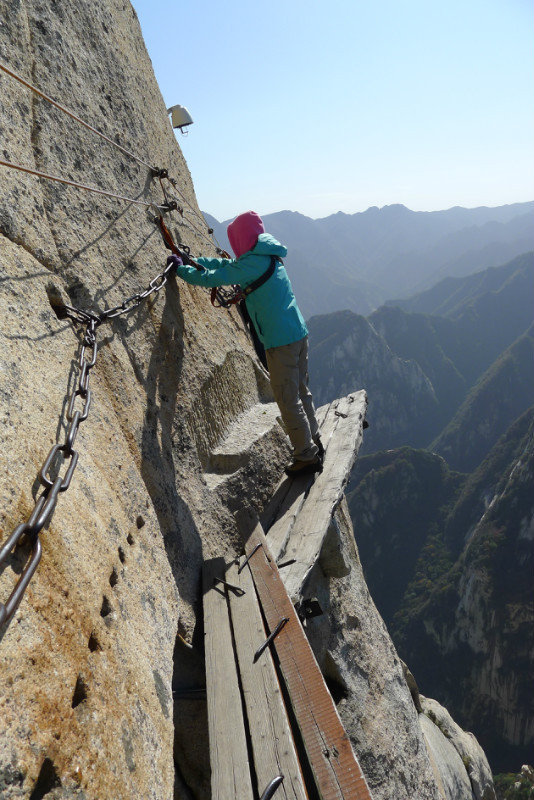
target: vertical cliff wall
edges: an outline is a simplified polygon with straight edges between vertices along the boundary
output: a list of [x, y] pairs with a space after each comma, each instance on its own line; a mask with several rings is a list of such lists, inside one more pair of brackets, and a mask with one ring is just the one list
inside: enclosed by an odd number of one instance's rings
[[[54, 516], [41, 534], [43, 558], [16, 617], [2, 632], [0, 783], [9, 797], [28, 796], [38, 782], [86, 791], [88, 797], [172, 797], [173, 787], [173, 681], [181, 682], [172, 662], [177, 634], [190, 647], [197, 626], [199, 573], [203, 554], [225, 553], [238, 538], [229, 504], [208, 488], [206, 474], [214, 474], [221, 493], [231, 484], [233, 471], [218, 475], [209, 458], [234, 419], [256, 404], [270, 401], [267, 382], [257, 366], [237, 316], [212, 310], [206, 293], [177, 286], [173, 278], [166, 287], [129, 314], [97, 329], [98, 360], [91, 372], [92, 404], [74, 443], [80, 457], [69, 490], [60, 494]], [[143, 290], [164, 267], [167, 253], [149, 208], [42, 179], [1, 166], [0, 220], [1, 402], [1, 541], [29, 516], [42, 489], [36, 476], [53, 444], [65, 441], [67, 406], [79, 380], [79, 338], [71, 321], [57, 319], [51, 304], [58, 300], [98, 313]], [[202, 231], [191, 179], [169, 123], [133, 9], [121, 0], [89, 4], [9, 1], [0, 28], [2, 61], [13, 71], [147, 163], [168, 170], [181, 194], [173, 193], [185, 210], [165, 217], [172, 234], [197, 252], [215, 253], [191, 225]], [[1, 71], [0, 110], [3, 160], [148, 203], [164, 201], [161, 185], [148, 168], [102, 139]], [[258, 438], [239, 477], [238, 504], [247, 496], [260, 506], [278, 476], [274, 466], [285, 443], [278, 425], [267, 439], [268, 459]], [[1, 602], [5, 602], [21, 567], [22, 553], [8, 560], [0, 578]]]
[[[35, 513], [47, 482], [63, 475], [56, 508], [41, 532], [43, 558], [15, 617], [0, 629], [0, 797], [5, 798], [208, 798], [209, 790], [203, 675], [200, 574], [203, 557], [234, 556], [242, 543], [233, 515], [242, 505], [260, 510], [271, 495], [288, 452], [265, 376], [256, 360], [237, 314], [211, 310], [206, 292], [170, 282], [138, 305], [122, 301], [140, 294], [164, 268], [166, 253], [149, 204], [175, 198], [183, 209], [164, 216], [173, 236], [197, 253], [214, 254], [199, 217], [191, 179], [169, 123], [133, 9], [123, 0], [61, 3], [32, 0], [7, 0], [0, 30], [1, 60], [15, 73], [127, 150], [120, 150], [6, 73], [0, 70], [0, 121], [3, 161], [130, 199], [120, 200], [0, 165], [0, 405], [0, 543]], [[321, 664], [334, 686], [341, 687], [340, 709], [377, 799], [451, 797], [441, 791], [400, 663], [365, 587], [346, 513], [336, 522], [344, 555], [338, 577], [315, 579], [329, 614], [310, 632]], [[89, 368], [91, 403], [76, 393], [80, 383], [80, 343], [84, 327], [55, 314], [61, 302], [99, 315], [108, 307], [129, 311], [96, 328], [97, 362]], [[31, 548], [27, 541], [0, 568], [0, 602], [5, 603]], [[79, 460], [51, 448], [66, 441], [72, 397], [82, 416], [73, 445]], [[150, 167], [166, 168], [175, 184], [163, 181], [168, 198]]]

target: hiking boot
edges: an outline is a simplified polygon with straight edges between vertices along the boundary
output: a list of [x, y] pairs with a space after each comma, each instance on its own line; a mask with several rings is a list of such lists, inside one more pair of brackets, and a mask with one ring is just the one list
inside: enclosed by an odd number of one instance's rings
[[286, 474], [291, 477], [299, 475], [309, 474], [322, 471], [322, 463], [318, 456], [315, 456], [314, 459], [306, 461], [296, 459], [289, 465], [285, 469]]

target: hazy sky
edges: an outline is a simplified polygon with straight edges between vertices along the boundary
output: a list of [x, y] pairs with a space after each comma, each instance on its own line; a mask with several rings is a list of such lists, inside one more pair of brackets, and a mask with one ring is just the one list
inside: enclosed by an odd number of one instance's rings
[[191, 171], [200, 207], [222, 221], [250, 208], [262, 214], [289, 209], [317, 218], [341, 211], [352, 213], [397, 202], [416, 210], [500, 205], [534, 199], [534, 4], [531, 0], [404, 0], [257, 0], [133, 0], [165, 103], [186, 105], [194, 120], [187, 137], [177, 136]]

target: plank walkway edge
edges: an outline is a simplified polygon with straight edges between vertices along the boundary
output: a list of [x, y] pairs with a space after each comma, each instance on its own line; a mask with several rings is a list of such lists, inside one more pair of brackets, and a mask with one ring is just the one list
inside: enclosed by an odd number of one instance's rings
[[284, 571], [284, 583], [293, 602], [298, 602], [303, 585], [318, 559], [334, 513], [341, 500], [363, 437], [363, 426], [367, 402], [366, 392], [362, 390], [351, 394], [330, 404], [324, 415], [321, 431], [326, 433], [324, 443], [326, 449], [323, 472], [306, 482], [306, 478], [291, 479], [285, 490], [284, 500], [280, 502], [276, 511], [268, 506], [261, 518], [262, 523], [268, 520], [272, 523], [266, 535], [276, 560], [294, 560]]
[[[203, 587], [206, 676], [219, 673], [225, 676], [224, 692], [218, 692], [214, 683], [207, 680], [207, 701], [213, 800], [247, 800], [253, 796], [251, 773], [247, 753], [247, 747], [241, 697], [235, 660], [227, 601], [225, 592], [214, 588], [214, 580], [226, 571], [224, 558], [216, 558], [203, 563]], [[228, 736], [229, 723], [233, 732]]]
[[282, 618], [289, 619], [272, 642], [272, 646], [276, 652], [281, 670], [294, 711], [321, 800], [372, 800], [370, 791], [309, 643], [279, 573], [274, 559], [269, 551], [268, 543], [260, 522], [254, 529], [245, 546], [245, 554], [250, 557], [248, 563], [269, 630], [273, 633]]

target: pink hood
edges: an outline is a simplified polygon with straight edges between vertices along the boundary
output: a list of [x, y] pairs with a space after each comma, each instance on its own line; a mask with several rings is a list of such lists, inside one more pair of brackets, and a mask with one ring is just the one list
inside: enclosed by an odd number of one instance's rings
[[238, 216], [228, 227], [227, 232], [229, 241], [233, 251], [237, 259], [245, 253], [254, 248], [259, 235], [264, 232], [264, 226], [261, 218], [255, 211], [248, 211]]

